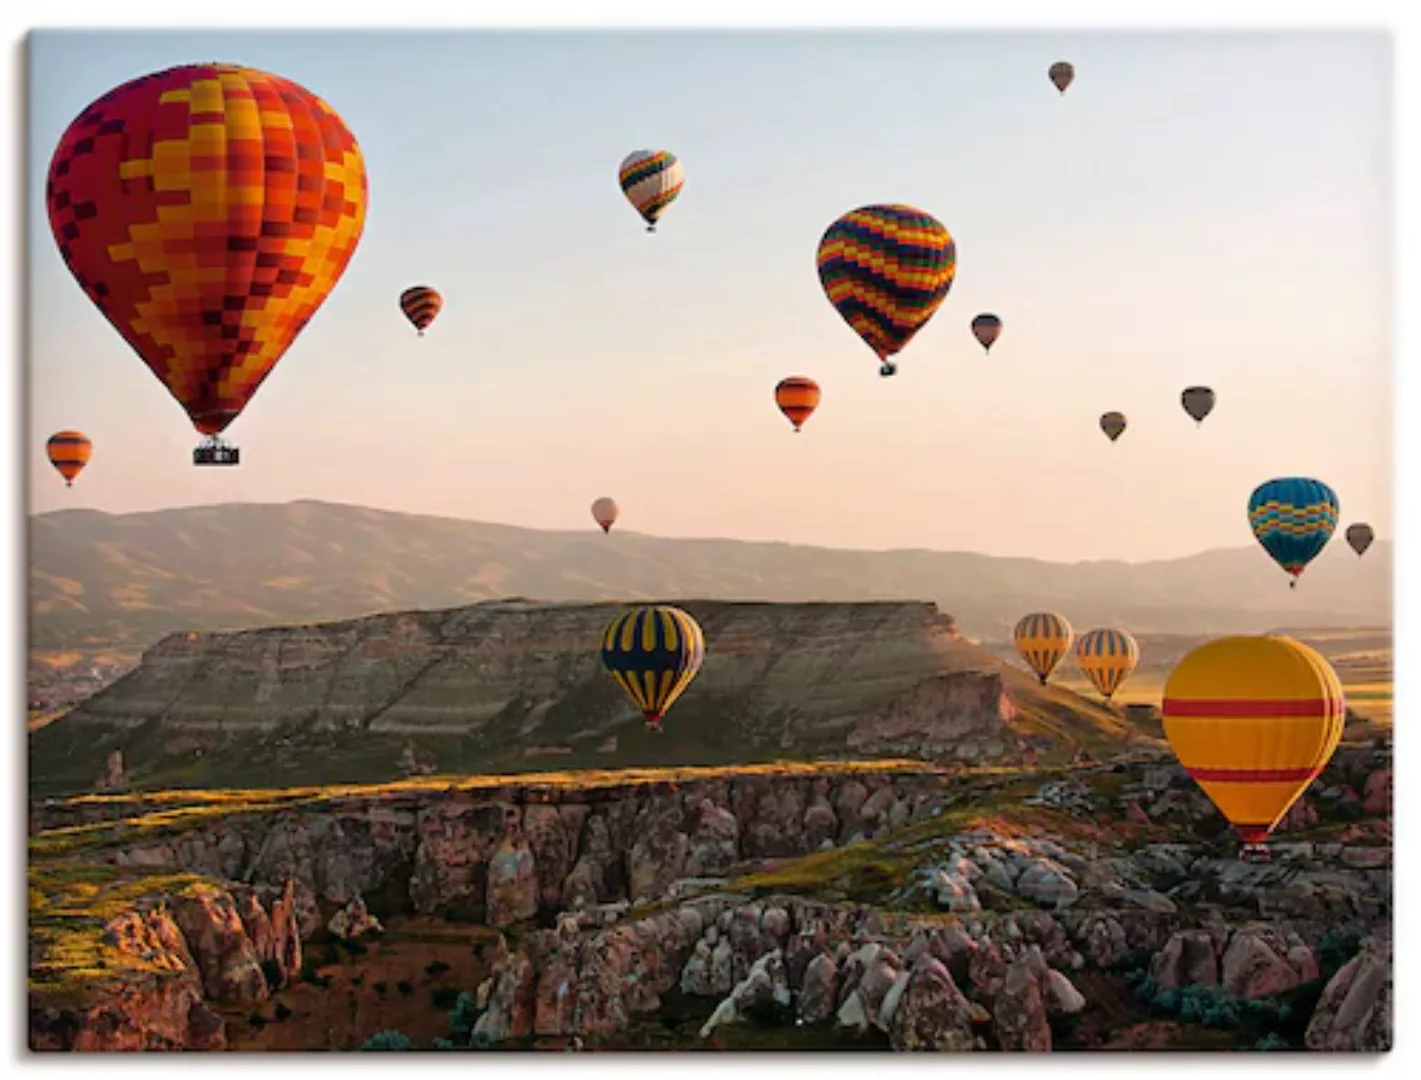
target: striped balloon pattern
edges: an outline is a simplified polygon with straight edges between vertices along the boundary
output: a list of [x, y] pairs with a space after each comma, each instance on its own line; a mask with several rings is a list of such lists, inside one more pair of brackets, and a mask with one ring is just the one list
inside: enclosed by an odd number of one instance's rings
[[1076, 653], [1078, 664], [1099, 693], [1108, 701], [1134, 670], [1139, 660], [1139, 649], [1133, 637], [1125, 631], [1111, 628], [1103, 628], [1090, 631], [1079, 640]]
[[89, 462], [92, 452], [92, 441], [81, 432], [74, 430], [64, 430], [54, 434], [47, 440], [47, 451], [50, 462], [66, 481], [66, 486], [72, 486], [73, 481]]
[[865, 206], [847, 213], [831, 224], [821, 239], [817, 254], [818, 276], [831, 304], [879, 357], [882, 375], [892, 375], [897, 367], [887, 359], [902, 350], [933, 316], [951, 289], [956, 273], [956, 244], [947, 229], [931, 215], [903, 204]]
[[1324, 548], [1336, 529], [1340, 511], [1337, 495], [1329, 486], [1315, 479], [1293, 477], [1269, 480], [1254, 490], [1248, 502], [1248, 517], [1255, 537], [1273, 560], [1296, 581], [1308, 565]]
[[1247, 844], [1261, 843], [1332, 757], [1341, 738], [1346, 713], [1343, 689], [1333, 667], [1314, 649], [1284, 636], [1231, 636], [1205, 643], [1187, 654], [1172, 671], [1165, 685], [1162, 707], [1165, 735], [1181, 764]]
[[602, 655], [604, 666], [643, 714], [650, 730], [659, 731], [665, 714], [698, 673], [705, 656], [705, 640], [699, 624], [685, 611], [669, 605], [654, 605], [626, 610], [612, 620], [604, 633]]
[[412, 323], [421, 337], [442, 309], [443, 303], [441, 294], [431, 286], [420, 285], [407, 288], [400, 296], [399, 305], [406, 318]]
[[1038, 612], [1024, 615], [1014, 627], [1013, 638], [1018, 652], [1037, 675], [1042, 685], [1046, 684], [1048, 677], [1070, 650], [1073, 639], [1073, 629], [1064, 617], [1050, 612]]
[[780, 410], [792, 424], [795, 432], [799, 432], [802, 425], [815, 410], [821, 399], [820, 387], [814, 380], [800, 375], [784, 378], [777, 386], [775, 392], [775, 400]]
[[627, 198], [646, 223], [648, 232], [654, 232], [657, 222], [668, 206], [677, 198], [683, 187], [683, 169], [677, 158], [666, 150], [638, 150], [627, 156], [619, 166], [619, 184]]

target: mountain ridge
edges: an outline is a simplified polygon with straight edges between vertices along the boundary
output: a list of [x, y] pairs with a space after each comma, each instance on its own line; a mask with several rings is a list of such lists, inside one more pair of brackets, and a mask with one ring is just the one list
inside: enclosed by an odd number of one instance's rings
[[554, 530], [308, 500], [285, 503], [234, 502], [117, 514], [91, 509], [64, 509], [29, 516], [31, 644], [33, 648], [54, 649], [119, 642], [137, 650], [176, 630], [230, 630], [348, 619], [387, 611], [442, 608], [518, 595], [549, 603], [687, 598], [779, 602], [901, 600], [932, 601], [953, 612], [963, 632], [995, 641], [1005, 637], [1022, 612], [1044, 608], [1058, 610], [1079, 627], [1115, 623], [1137, 632], [1215, 633], [1264, 631], [1280, 624], [1325, 627], [1390, 625], [1392, 544], [1379, 540], [1361, 561], [1339, 541], [1328, 546], [1294, 591], [1258, 547], [1218, 548], [1158, 561], [1095, 560], [1063, 564], [1030, 557], [914, 548], [879, 551], [721, 538], [669, 538], [628, 530]]

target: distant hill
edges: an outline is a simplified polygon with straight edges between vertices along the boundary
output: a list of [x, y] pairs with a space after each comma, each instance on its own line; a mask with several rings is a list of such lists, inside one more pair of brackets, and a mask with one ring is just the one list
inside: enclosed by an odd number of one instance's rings
[[31, 647], [43, 650], [118, 643], [142, 649], [172, 630], [223, 630], [343, 619], [387, 611], [442, 608], [513, 596], [549, 601], [672, 599], [803, 601], [930, 600], [954, 616], [963, 633], [989, 640], [1004, 638], [1021, 613], [1041, 607], [1060, 611], [1080, 628], [1112, 622], [1141, 633], [1257, 632], [1281, 626], [1390, 626], [1392, 545], [1379, 540], [1361, 561], [1336, 538], [1294, 591], [1257, 546], [1218, 550], [1166, 561], [1061, 563], [969, 553], [914, 550], [870, 552], [718, 539], [668, 539], [619, 530], [548, 531], [307, 501], [282, 504], [226, 504], [117, 515], [85, 510], [58, 511], [30, 518]]

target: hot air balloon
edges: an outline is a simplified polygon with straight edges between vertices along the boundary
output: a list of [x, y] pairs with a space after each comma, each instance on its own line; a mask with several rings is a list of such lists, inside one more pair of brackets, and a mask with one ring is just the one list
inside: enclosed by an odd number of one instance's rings
[[591, 511], [595, 521], [602, 527], [604, 534], [608, 532], [619, 516], [619, 508], [615, 501], [609, 497], [601, 497], [592, 502]]
[[802, 425], [816, 409], [821, 399], [821, 392], [817, 382], [801, 375], [784, 378], [777, 386], [775, 392], [776, 403], [781, 411], [792, 424], [795, 432], [799, 432]]
[[1101, 417], [1099, 423], [1102, 430], [1112, 442], [1116, 441], [1126, 428], [1127, 420], [1123, 413], [1113, 411], [1105, 413]]
[[1284, 636], [1229, 636], [1193, 648], [1173, 669], [1164, 687], [1162, 711], [1165, 735], [1181, 764], [1248, 845], [1260, 844], [1330, 759], [1339, 742], [1345, 721], [1344, 693], [1338, 677], [1326, 660], [1312, 648]]
[[403, 291], [399, 300], [400, 309], [415, 327], [419, 336], [423, 336], [425, 329], [431, 324], [442, 309], [443, 303], [441, 294], [432, 287], [420, 285], [411, 287]]
[[1199, 424], [1212, 412], [1215, 404], [1215, 394], [1211, 388], [1199, 386], [1185, 388], [1181, 395], [1181, 404], [1184, 410]]
[[1375, 538], [1372, 528], [1367, 524], [1361, 522], [1348, 527], [1345, 533], [1346, 541], [1360, 558], [1370, 546]]
[[1051, 673], [1070, 650], [1074, 632], [1064, 617], [1048, 612], [1039, 612], [1026, 615], [1019, 620], [1014, 629], [1013, 638], [1019, 653], [1037, 675], [1042, 685], [1045, 685]]
[[817, 254], [818, 274], [829, 301], [879, 358], [883, 377], [894, 374], [897, 366], [887, 359], [902, 350], [930, 319], [949, 292], [955, 276], [956, 261], [955, 242], [946, 228], [929, 214], [902, 204], [865, 206], [845, 214], [830, 225], [821, 240]]
[[64, 478], [67, 486], [72, 486], [73, 481], [89, 462], [92, 452], [91, 440], [81, 432], [74, 430], [65, 430], [53, 434], [47, 441], [47, 452], [51, 464]]
[[1131, 635], [1119, 629], [1103, 628], [1090, 631], [1078, 641], [1076, 649], [1077, 660], [1081, 668], [1100, 694], [1108, 701], [1134, 670], [1139, 660], [1138, 646]]
[[655, 232], [658, 219], [679, 194], [683, 185], [683, 170], [677, 158], [666, 150], [638, 150], [627, 156], [619, 166], [619, 181], [624, 194], [647, 224], [647, 232]]
[[602, 650], [603, 664], [644, 715], [649, 729], [659, 733], [664, 715], [697, 674], [705, 654], [705, 642], [701, 628], [688, 613], [672, 606], [656, 605], [626, 610], [613, 619], [605, 631]]
[[194, 464], [236, 464], [238, 452], [217, 438], [241, 412], [334, 287], [358, 245], [366, 215], [367, 179], [360, 148], [337, 114], [322, 99], [283, 77], [233, 64], [205, 63], [175, 67], [128, 81], [90, 104], [66, 129], [51, 160], [46, 193], [49, 220], [62, 257], [88, 296], [178, 401], [205, 440], [194, 453]]
[[1318, 480], [1306, 478], [1282, 478], [1268, 481], [1254, 490], [1248, 503], [1248, 517], [1255, 536], [1271, 558], [1292, 577], [1289, 587], [1296, 587], [1297, 580], [1306, 567], [1323, 549], [1335, 530], [1339, 514], [1338, 500], [1332, 489]]
[[1002, 326], [1001, 318], [993, 314], [984, 313], [977, 316], [972, 321], [971, 328], [974, 335], [988, 353], [991, 347], [1000, 334]]
[[1053, 63], [1048, 70], [1049, 79], [1062, 95], [1073, 81], [1075, 72], [1072, 63], [1062, 61]]

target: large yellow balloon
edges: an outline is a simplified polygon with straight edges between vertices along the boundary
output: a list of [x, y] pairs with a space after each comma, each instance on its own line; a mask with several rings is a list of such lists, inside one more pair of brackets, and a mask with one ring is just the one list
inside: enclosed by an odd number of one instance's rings
[[1337, 746], [1345, 723], [1344, 693], [1335, 671], [1319, 653], [1304, 644], [1283, 636], [1232, 636], [1211, 641], [1192, 650], [1174, 668], [1164, 688], [1164, 732], [1181, 764], [1247, 843], [1261, 843], [1330, 759]]

